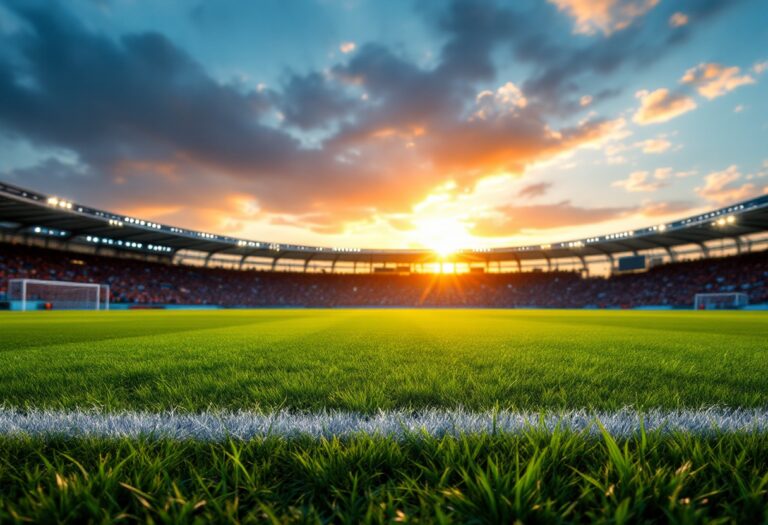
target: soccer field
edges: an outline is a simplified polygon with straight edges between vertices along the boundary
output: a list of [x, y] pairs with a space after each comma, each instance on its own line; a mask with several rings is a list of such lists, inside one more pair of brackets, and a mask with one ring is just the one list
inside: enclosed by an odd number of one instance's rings
[[759, 522], [768, 520], [768, 315], [757, 312], [681, 312], [475, 310], [234, 310], [230, 311], [164, 311], [5, 313], [0, 316], [0, 522], [129, 522], [133, 521], [322, 522], [599, 522], [614, 523], [661, 520], [689, 523], [712, 521]]
[[340, 409], [370, 413], [383, 409], [409, 409], [461, 407], [472, 410], [499, 408], [522, 410], [652, 408], [698, 408], [707, 406], [764, 407], [768, 402], [768, 317], [765, 313], [464, 310], [249, 310], [241, 311], [148, 311], [92, 313], [3, 314], [0, 318], [0, 352], [5, 363], [0, 369], [0, 394], [6, 407], [130, 409], [199, 411], [212, 409], [268, 411], [280, 408], [306, 410]]

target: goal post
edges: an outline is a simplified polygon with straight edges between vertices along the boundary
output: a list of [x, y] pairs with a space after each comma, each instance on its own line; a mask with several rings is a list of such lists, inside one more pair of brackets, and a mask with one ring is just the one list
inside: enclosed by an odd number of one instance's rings
[[720, 293], [699, 293], [694, 295], [694, 310], [739, 309], [749, 304], [748, 294], [739, 292], [722, 292]]
[[43, 309], [64, 310], [109, 310], [109, 286], [95, 283], [86, 283], [33, 279], [11, 279], [8, 284], [7, 297], [12, 306], [23, 311]]

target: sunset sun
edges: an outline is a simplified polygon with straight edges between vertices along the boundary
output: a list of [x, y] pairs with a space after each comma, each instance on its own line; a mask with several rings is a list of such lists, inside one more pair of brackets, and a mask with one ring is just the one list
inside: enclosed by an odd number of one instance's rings
[[423, 246], [432, 250], [441, 257], [446, 257], [462, 249], [470, 247], [473, 243], [474, 239], [468, 230], [467, 225], [456, 218], [450, 217], [432, 217], [428, 218], [415, 220], [416, 227], [415, 232], [416, 241]]

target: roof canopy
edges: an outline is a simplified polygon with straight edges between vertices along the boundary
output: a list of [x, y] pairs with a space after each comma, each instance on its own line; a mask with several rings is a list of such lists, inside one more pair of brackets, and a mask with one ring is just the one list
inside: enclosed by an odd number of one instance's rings
[[112, 248], [168, 255], [180, 250], [193, 250], [212, 254], [217, 253], [278, 259], [363, 262], [416, 263], [442, 260], [457, 262], [553, 259], [613, 254], [679, 246], [758, 233], [768, 231], [768, 195], [763, 196], [706, 213], [642, 229], [550, 244], [459, 251], [443, 257], [428, 249], [386, 250], [318, 247], [249, 240], [175, 227], [104, 211], [0, 182], [0, 225], [19, 232], [41, 232], [78, 242], [107, 244]]

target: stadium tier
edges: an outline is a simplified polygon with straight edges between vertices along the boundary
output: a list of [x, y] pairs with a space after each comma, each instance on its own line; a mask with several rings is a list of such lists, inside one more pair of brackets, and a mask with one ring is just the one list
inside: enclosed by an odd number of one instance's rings
[[[632, 230], [549, 244], [468, 250], [441, 255], [427, 249], [382, 250], [376, 249], [318, 247], [243, 239], [171, 226], [89, 207], [66, 199], [0, 183], [0, 240], [29, 242], [39, 238], [45, 246], [84, 250], [107, 255], [134, 256], [153, 261], [198, 262], [203, 264], [247, 268], [360, 272], [430, 270], [441, 264], [457, 265], [465, 270], [512, 271], [567, 269], [590, 272], [593, 268], [609, 264], [612, 269], [619, 269], [623, 262], [631, 269], [642, 269], [656, 262], [669, 262], [689, 258], [692, 252], [705, 256], [726, 250], [740, 253], [765, 248], [768, 243], [768, 195], [683, 219]], [[638, 268], [634, 256], [646, 256]]]
[[530, 307], [565, 308], [692, 307], [696, 294], [707, 293], [746, 294], [751, 304], [768, 303], [768, 251], [660, 265], [645, 272], [615, 275], [609, 278], [584, 276], [573, 271], [442, 274], [336, 274], [248, 271], [175, 265], [112, 257], [78, 254], [22, 245], [3, 243], [0, 248], [0, 287], [14, 279], [26, 278], [55, 281], [97, 283], [110, 286], [112, 305], [204, 305], [234, 307], [264, 307], [287, 306], [322, 307], [364, 306], [377, 307]]
[[[548, 245], [464, 251], [441, 257], [428, 250], [333, 249], [251, 241], [184, 229], [86, 207], [66, 200], [0, 184], [0, 291], [8, 307], [17, 296], [35, 306], [35, 296], [6, 290], [11, 279], [24, 291], [23, 279], [108, 285], [112, 305], [204, 305], [230, 307], [299, 306], [316, 307], [371, 306], [432, 306], [584, 308], [589, 307], [691, 307], [695, 304], [711, 307], [768, 303], [768, 195], [696, 216], [637, 230]], [[590, 267], [602, 263], [609, 266], [608, 278], [590, 273]], [[58, 287], [56, 294], [86, 295], [88, 291]], [[440, 267], [448, 262], [451, 273]]]

